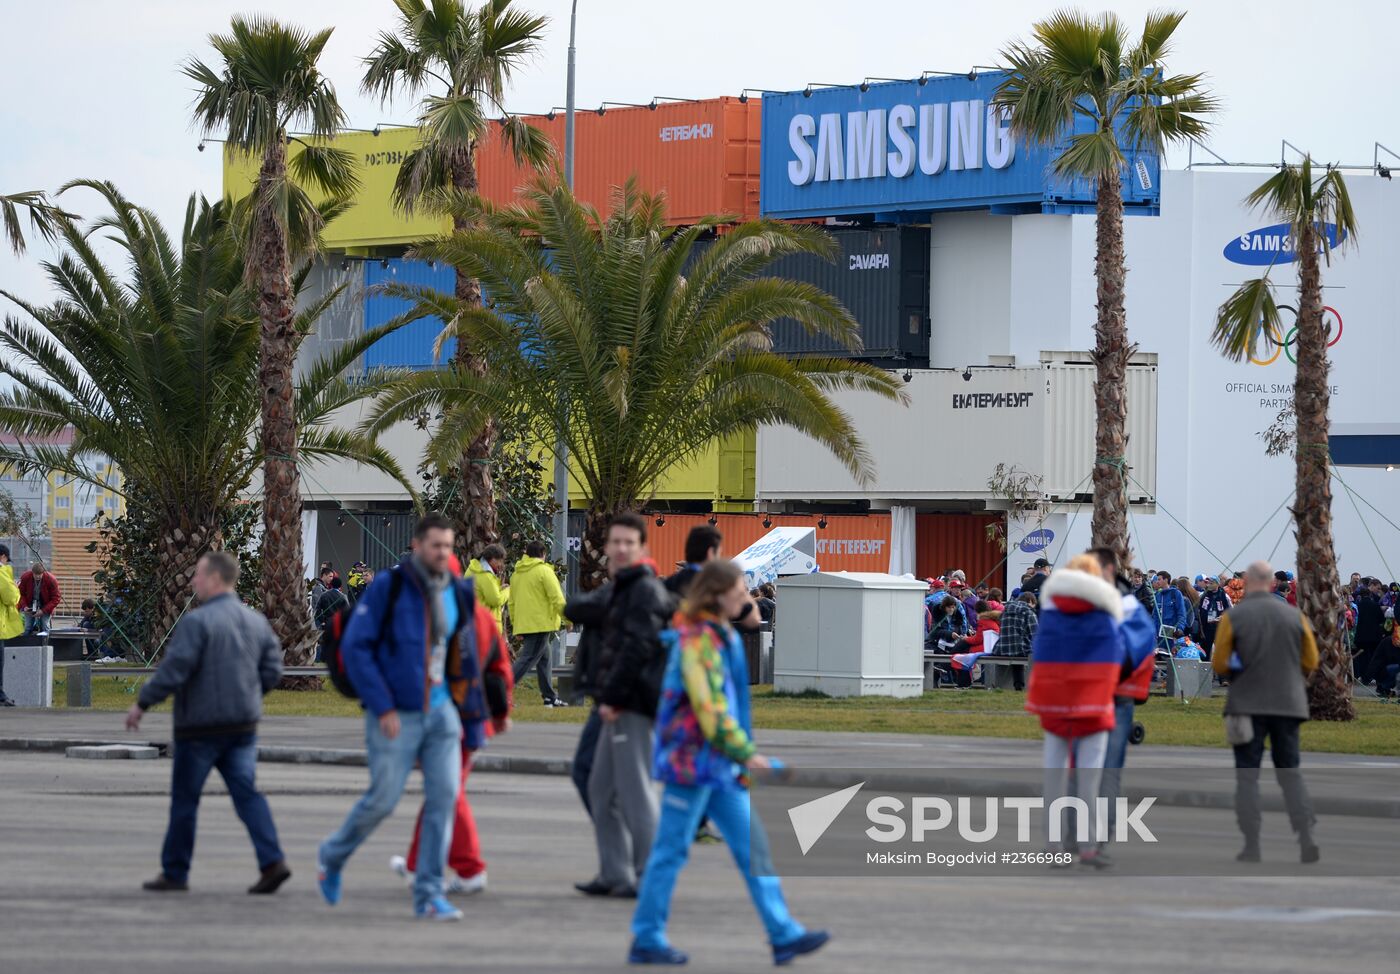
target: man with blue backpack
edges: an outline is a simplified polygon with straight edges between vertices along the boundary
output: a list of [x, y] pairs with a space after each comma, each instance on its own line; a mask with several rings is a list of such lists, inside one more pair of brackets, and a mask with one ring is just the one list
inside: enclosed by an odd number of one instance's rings
[[428, 514], [416, 524], [410, 556], [390, 570], [379, 574], [355, 605], [338, 643], [328, 648], [328, 663], [336, 686], [362, 700], [371, 784], [338, 831], [320, 845], [318, 866], [320, 891], [329, 905], [341, 899], [341, 872], [352, 853], [396, 807], [415, 763], [421, 765], [424, 781], [420, 850], [413, 886], [414, 915], [424, 919], [452, 921], [463, 917], [444, 897], [443, 874], [453, 813], [459, 789], [462, 747], [479, 747], [487, 721], [509, 708], [508, 687], [499, 684], [499, 677], [484, 668], [477, 652], [477, 628], [484, 624], [470, 583], [455, 577], [450, 570], [454, 536], [452, 523], [441, 514]]

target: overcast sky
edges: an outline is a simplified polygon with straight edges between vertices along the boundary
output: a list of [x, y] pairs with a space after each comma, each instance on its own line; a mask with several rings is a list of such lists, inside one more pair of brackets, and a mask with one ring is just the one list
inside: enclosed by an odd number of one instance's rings
[[[152, 0], [0, 1], [5, 39], [0, 65], [0, 192], [55, 187], [75, 177], [110, 178], [134, 200], [153, 207], [177, 230], [189, 192], [220, 193], [219, 152], [199, 152], [187, 118], [192, 91], [177, 67], [188, 54], [211, 59], [206, 34], [226, 29], [231, 14], [264, 12], [307, 27], [336, 27], [321, 64], [336, 85], [354, 127], [412, 120], [411, 104], [382, 107], [359, 94], [360, 61], [395, 12], [388, 0]], [[996, 62], [998, 49], [1058, 4], [1020, 0], [952, 4], [915, 0], [715, 0], [682, 3], [663, 0], [580, 0], [578, 43], [578, 104], [594, 108], [601, 101], [644, 102], [657, 95], [705, 98], [751, 88], [794, 89], [808, 82], [859, 82], [863, 76], [909, 77], [925, 69], [957, 70]], [[1378, 0], [1273, 0], [1266, 4], [1215, 0], [1190, 5], [1170, 66], [1176, 71], [1206, 71], [1224, 103], [1210, 146], [1229, 161], [1277, 160], [1283, 137], [1323, 159], [1369, 165], [1376, 140], [1400, 152], [1400, 75], [1392, 55], [1400, 28], [1400, 4]], [[514, 112], [541, 112], [564, 101], [569, 0], [522, 0], [525, 7], [554, 17], [543, 52], [519, 77], [506, 106]], [[46, 253], [40, 245], [22, 260], [0, 251], [0, 287], [40, 298], [46, 289], [35, 262]], [[1133, 26], [1159, 2], [1111, 4]], [[75, 192], [65, 203], [81, 214], [93, 203]]]

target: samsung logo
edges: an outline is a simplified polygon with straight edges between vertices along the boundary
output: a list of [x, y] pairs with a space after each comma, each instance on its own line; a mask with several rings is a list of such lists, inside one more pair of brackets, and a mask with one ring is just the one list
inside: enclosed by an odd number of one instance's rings
[[1033, 392], [1012, 392], [1008, 393], [986, 393], [952, 394], [952, 409], [980, 408], [1022, 408], [1028, 406], [1034, 394]]
[[918, 170], [928, 176], [950, 171], [1008, 168], [1015, 159], [1015, 142], [1007, 126], [1008, 112], [975, 99], [924, 105], [899, 104], [892, 107], [840, 113], [794, 115], [789, 124], [789, 142], [793, 158], [787, 163], [787, 175], [792, 185], [891, 177], [902, 180]]
[[1028, 554], [1046, 550], [1054, 540], [1055, 534], [1053, 530], [1042, 528], [1029, 532], [1016, 547], [1021, 551]]
[[872, 254], [849, 254], [849, 270], [873, 270], [890, 268], [890, 255], [886, 253], [876, 253]]
[[710, 139], [713, 134], [713, 125], [709, 123], [661, 127], [660, 132], [660, 141], [664, 142], [683, 141], [698, 139]]
[[[1249, 231], [1230, 241], [1223, 249], [1224, 258], [1232, 262], [1245, 265], [1268, 265], [1293, 262], [1296, 258], [1296, 244], [1290, 224], [1284, 223]], [[1346, 237], [1343, 233], [1339, 239], [1337, 225], [1329, 223], [1323, 229], [1329, 247], [1335, 247]], [[1323, 245], [1319, 241], [1319, 254]]]

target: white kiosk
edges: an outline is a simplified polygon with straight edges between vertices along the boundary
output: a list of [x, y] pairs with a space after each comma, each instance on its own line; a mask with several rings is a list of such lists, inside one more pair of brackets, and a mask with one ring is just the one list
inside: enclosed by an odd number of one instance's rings
[[928, 587], [920, 580], [879, 573], [819, 573], [781, 579], [779, 586], [774, 679], [774, 689], [780, 692], [820, 691], [833, 696], [871, 696], [916, 697], [923, 693], [923, 599]]

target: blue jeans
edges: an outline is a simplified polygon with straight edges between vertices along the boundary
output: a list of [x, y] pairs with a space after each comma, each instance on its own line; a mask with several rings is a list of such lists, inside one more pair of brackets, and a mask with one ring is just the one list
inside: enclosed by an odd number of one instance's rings
[[657, 832], [643, 876], [631, 929], [638, 946], [655, 950], [669, 945], [665, 933], [672, 895], [680, 872], [686, 863], [698, 824], [707, 815], [721, 833], [747, 885], [752, 900], [773, 946], [791, 943], [806, 932], [787, 910], [779, 878], [773, 875], [762, 825], [755, 823], [753, 838], [760, 844], [751, 856], [751, 798], [746, 790], [691, 787], [667, 784], [664, 789]]
[[592, 818], [592, 810], [588, 790], [598, 739], [603, 724], [595, 705], [590, 712], [581, 732], [578, 744], [571, 765], [570, 775], [573, 783], [587, 812]]
[[36, 610], [26, 610], [25, 615], [25, 635], [48, 630], [51, 628], [51, 616]]
[[284, 860], [267, 800], [255, 787], [255, 773], [257, 754], [255, 733], [201, 737], [177, 740], [174, 746], [170, 816], [161, 856], [163, 872], [170, 880], [183, 883], [188, 880], [195, 840], [197, 813], [203, 787], [211, 769], [218, 769], [228, 789], [231, 800], [252, 841], [260, 870]]
[[366, 711], [365, 718], [370, 784], [339, 830], [323, 842], [319, 851], [320, 864], [329, 872], [339, 873], [353, 852], [397, 806], [416, 761], [421, 766], [424, 780], [424, 795], [418, 863], [413, 886], [414, 907], [420, 907], [443, 894], [443, 874], [460, 778], [462, 728], [455, 704], [448, 702], [427, 713], [399, 711], [401, 730], [393, 741], [382, 735], [376, 715]]
[[1115, 724], [1109, 735], [1100, 792], [1101, 796], [1108, 798], [1108, 833], [1111, 841], [1116, 825], [1116, 799], [1120, 794], [1122, 777], [1131, 730], [1134, 722], [1136, 702], [1132, 698], [1115, 697]]

